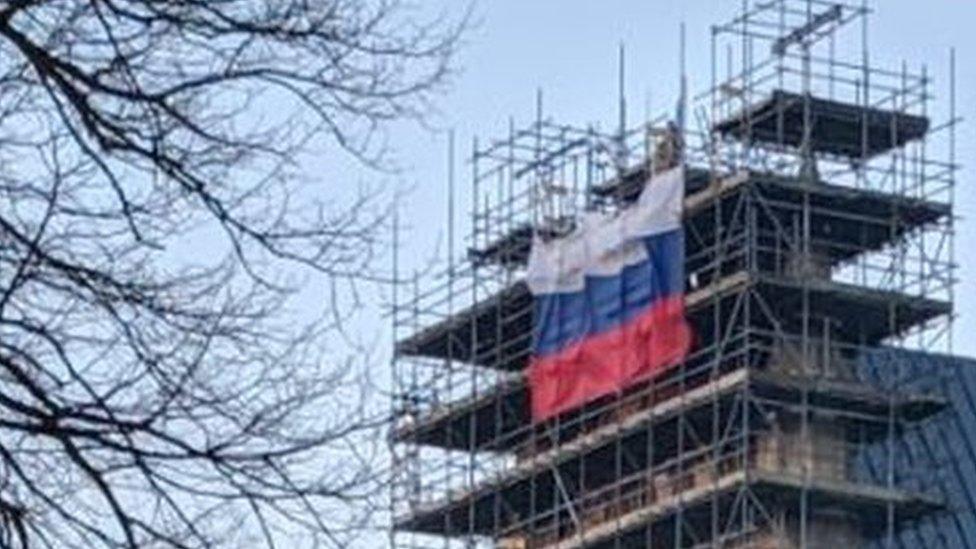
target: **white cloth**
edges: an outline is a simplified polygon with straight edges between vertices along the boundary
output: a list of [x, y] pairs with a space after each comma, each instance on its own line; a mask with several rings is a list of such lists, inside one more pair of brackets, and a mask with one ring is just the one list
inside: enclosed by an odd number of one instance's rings
[[526, 280], [531, 292], [536, 295], [542, 294], [575, 292], [584, 290], [586, 276], [610, 276], [620, 273], [626, 266], [633, 265], [647, 259], [647, 253], [642, 241], [645, 237], [680, 229], [684, 192], [684, 168], [680, 167], [657, 174], [647, 182], [638, 199], [633, 205], [615, 215], [595, 212], [585, 214], [575, 229], [568, 235], [547, 241], [535, 236], [528, 263]]

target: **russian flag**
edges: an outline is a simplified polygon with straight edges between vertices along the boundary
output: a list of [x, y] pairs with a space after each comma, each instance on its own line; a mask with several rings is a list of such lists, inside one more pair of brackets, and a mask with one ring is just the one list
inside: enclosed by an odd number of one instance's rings
[[680, 167], [654, 176], [647, 182], [636, 203], [615, 215], [593, 212], [586, 214], [571, 235], [546, 241], [536, 236], [529, 259], [527, 282], [535, 302], [533, 356], [528, 370], [533, 420], [541, 421], [654, 377], [684, 360], [691, 346], [692, 335], [684, 313], [684, 241], [681, 218], [684, 190], [684, 168]]

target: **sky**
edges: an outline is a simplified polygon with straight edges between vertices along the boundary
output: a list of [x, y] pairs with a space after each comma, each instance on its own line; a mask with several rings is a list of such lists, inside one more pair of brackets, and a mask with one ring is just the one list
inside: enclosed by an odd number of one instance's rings
[[[617, 54], [621, 42], [627, 49], [626, 89], [632, 125], [641, 121], [649, 101], [653, 114], [671, 110], [678, 92], [680, 22], [686, 23], [690, 95], [705, 91], [710, 81], [710, 26], [730, 19], [741, 7], [740, 0], [479, 0], [474, 5], [473, 27], [458, 58], [459, 72], [438, 102], [438, 112], [431, 117], [432, 130], [406, 124], [392, 129], [389, 141], [401, 170], [396, 176], [397, 184], [407, 192], [400, 212], [404, 227], [401, 251], [407, 271], [412, 261], [420, 265], [432, 256], [443, 257], [446, 221], [446, 130], [454, 129], [458, 145], [458, 235], [466, 234], [470, 223], [465, 191], [470, 183], [468, 157], [474, 135], [484, 139], [506, 136], [509, 116], [522, 126], [534, 119], [536, 89], [543, 91], [546, 116], [572, 125], [600, 124], [604, 129], [613, 127], [617, 118]], [[923, 4], [899, 0], [873, 0], [869, 37], [872, 64], [898, 71], [905, 60], [913, 69], [925, 64], [935, 86], [933, 118], [937, 121], [948, 116], [949, 50], [957, 48], [958, 114], [966, 119], [958, 133], [958, 159], [963, 165], [956, 194], [958, 277], [955, 352], [976, 357], [976, 290], [976, 184], [970, 151], [976, 150], [976, 121], [972, 107], [976, 102], [976, 35], [971, 28], [976, 16], [976, 2], [957, 0], [931, 0]], [[437, 6], [458, 16], [466, 4], [459, 0], [436, 0]], [[846, 47], [859, 50], [859, 39], [838, 45], [838, 53]]]

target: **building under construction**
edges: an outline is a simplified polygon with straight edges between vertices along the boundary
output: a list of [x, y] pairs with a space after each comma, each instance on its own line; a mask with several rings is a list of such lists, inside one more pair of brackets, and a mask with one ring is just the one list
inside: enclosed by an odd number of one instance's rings
[[[394, 387], [392, 546], [399, 548], [444, 547], [557, 548], [697, 548], [976, 547], [976, 363], [952, 357], [955, 155], [955, 58], [950, 54], [948, 81], [935, 83], [924, 66], [874, 67], [867, 52], [869, 6], [814, 0], [743, 0], [731, 21], [711, 28], [711, 84], [708, 92], [683, 98], [677, 112], [629, 128], [624, 113], [615, 132], [563, 125], [543, 116], [499, 139], [475, 142], [471, 154], [471, 222], [466, 256], [452, 257], [440, 275], [420, 277], [396, 273]], [[533, 242], [569, 235], [588, 211], [618, 216], [633, 206], [651, 176], [677, 164], [683, 172], [683, 310], [695, 342], [681, 362], [658, 374], [540, 421], [531, 414], [532, 389], [526, 370], [532, 362], [536, 309], [525, 276]]]

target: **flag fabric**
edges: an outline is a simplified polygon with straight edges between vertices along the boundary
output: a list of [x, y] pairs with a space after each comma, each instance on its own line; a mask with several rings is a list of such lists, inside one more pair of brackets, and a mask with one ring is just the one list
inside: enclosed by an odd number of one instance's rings
[[528, 262], [527, 283], [534, 298], [533, 354], [528, 372], [533, 420], [544, 420], [658, 375], [685, 359], [693, 339], [684, 312], [684, 239], [681, 221], [685, 170], [681, 167], [655, 175], [647, 182], [636, 203], [615, 215], [594, 212], [586, 214], [570, 235], [546, 241], [536, 236]]

